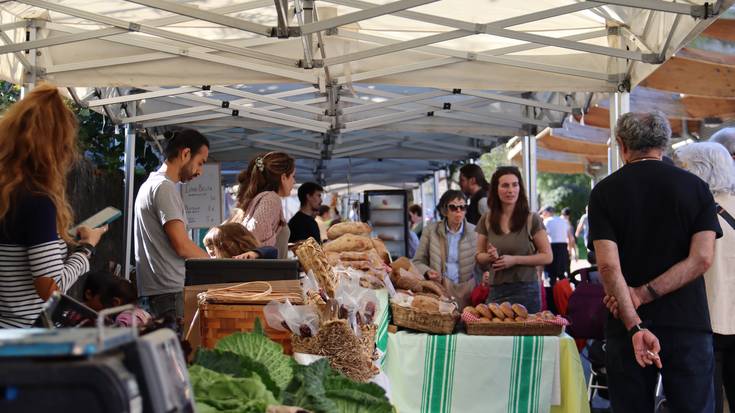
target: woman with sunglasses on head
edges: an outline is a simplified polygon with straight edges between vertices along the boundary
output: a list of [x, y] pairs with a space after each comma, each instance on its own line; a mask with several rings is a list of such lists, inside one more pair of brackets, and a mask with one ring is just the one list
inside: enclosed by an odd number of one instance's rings
[[295, 160], [287, 154], [282, 152], [270, 152], [265, 154], [261, 154], [252, 159], [247, 168], [239, 174], [238, 179], [237, 208], [227, 223], [234, 222], [242, 224], [247, 230], [251, 232], [261, 246], [271, 246], [278, 248], [278, 258], [286, 258], [288, 242], [290, 231], [284, 219], [281, 199], [290, 195], [295, 183]]
[[428, 225], [423, 230], [419, 246], [413, 259], [413, 263], [425, 278], [441, 282], [448, 291], [458, 302], [463, 309], [470, 301], [470, 295], [475, 285], [475, 277], [477, 270], [475, 263], [475, 253], [476, 239], [475, 226], [466, 221], [465, 217], [467, 208], [466, 196], [460, 191], [450, 190], [442, 195], [439, 204], [439, 210], [443, 219]]
[[489, 211], [482, 216], [477, 226], [477, 250], [476, 258], [481, 267], [491, 271], [491, 284], [488, 302], [507, 302], [523, 304], [531, 314], [541, 310], [540, 286], [535, 267], [552, 262], [552, 254], [546, 231], [539, 215], [529, 211], [529, 206], [519, 169], [511, 166], [497, 168], [491, 179], [488, 201]]

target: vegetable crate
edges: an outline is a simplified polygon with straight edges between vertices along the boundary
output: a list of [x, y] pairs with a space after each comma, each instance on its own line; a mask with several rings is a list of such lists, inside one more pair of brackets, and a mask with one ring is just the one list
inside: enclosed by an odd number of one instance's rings
[[202, 346], [208, 348], [213, 348], [220, 339], [236, 332], [250, 332], [254, 330], [255, 320], [259, 318], [267, 336], [282, 345], [286, 354], [292, 354], [291, 333], [286, 331], [279, 331], [267, 326], [263, 312], [265, 304], [224, 304], [204, 302], [200, 304], [200, 326]]

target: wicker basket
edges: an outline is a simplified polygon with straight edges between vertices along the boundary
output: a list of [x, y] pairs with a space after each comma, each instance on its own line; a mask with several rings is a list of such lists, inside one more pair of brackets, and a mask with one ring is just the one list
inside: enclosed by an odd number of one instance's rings
[[255, 320], [259, 318], [267, 336], [282, 345], [286, 354], [292, 354], [291, 337], [290, 332], [276, 330], [267, 326], [263, 313], [264, 304], [222, 304], [205, 302], [200, 304], [200, 329], [202, 347], [213, 348], [220, 339], [236, 332], [253, 331], [255, 326]]
[[373, 362], [378, 358], [375, 349], [375, 338], [378, 326], [371, 324], [361, 326], [361, 337], [357, 337], [344, 319], [338, 319], [322, 323], [316, 337], [303, 338], [295, 335], [292, 337], [293, 351], [324, 356], [329, 359], [331, 367], [353, 380], [361, 382], [367, 382], [380, 372]]
[[404, 307], [391, 302], [391, 307], [393, 319], [393, 324], [403, 327], [419, 331], [437, 334], [452, 334], [458, 317], [456, 313], [447, 314], [431, 313], [421, 312], [409, 307]]
[[555, 336], [559, 335], [563, 332], [564, 326], [550, 323], [535, 322], [531, 323], [525, 322], [494, 322], [488, 323], [472, 322], [466, 324], [468, 335], [505, 336]]

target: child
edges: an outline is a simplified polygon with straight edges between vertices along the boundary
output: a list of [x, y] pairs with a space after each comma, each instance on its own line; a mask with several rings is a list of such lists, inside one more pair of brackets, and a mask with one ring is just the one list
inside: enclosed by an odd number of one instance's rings
[[238, 223], [226, 223], [212, 228], [206, 235], [203, 241], [207, 251], [212, 258], [262, 259], [273, 259], [277, 258], [278, 252], [276, 248], [267, 246], [260, 246], [258, 242], [252, 234], [242, 225]]
[[[113, 276], [108, 272], [98, 271], [89, 273], [84, 288], [84, 304], [98, 312], [104, 309], [116, 307], [128, 304], [137, 304], [137, 295], [136, 290], [132, 284], [127, 280], [123, 278]], [[132, 318], [137, 317], [137, 324], [142, 326], [149, 322], [151, 318], [150, 314], [139, 308], [132, 310], [124, 311], [118, 314], [115, 319], [115, 325], [123, 327], [128, 327], [132, 325]]]
[[481, 283], [474, 288], [471, 294], [471, 300], [473, 307], [481, 303], [485, 303], [489, 295], [490, 285], [490, 275], [488, 271], [485, 271], [482, 276]]

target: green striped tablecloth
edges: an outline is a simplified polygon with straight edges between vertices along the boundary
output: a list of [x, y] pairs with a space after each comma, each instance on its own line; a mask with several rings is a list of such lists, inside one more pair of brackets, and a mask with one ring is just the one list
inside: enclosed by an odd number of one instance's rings
[[[388, 344], [388, 327], [390, 319], [390, 315], [388, 291], [385, 289], [375, 290], [378, 300], [378, 308], [376, 312], [376, 316], [375, 321], [378, 326], [376, 337], [376, 345], [383, 356], [386, 352]], [[386, 357], [381, 357], [379, 361], [381, 366], [382, 366]]]
[[[434, 335], [399, 332], [395, 334], [388, 334], [387, 353], [383, 366], [384, 370], [390, 381], [392, 401], [400, 413], [420, 412], [427, 413], [459, 412], [463, 413], [482, 412], [550, 412], [552, 404], [559, 404], [567, 394], [559, 388], [565, 384], [565, 380], [560, 380], [560, 337], [501, 337], [457, 335]], [[581, 383], [577, 380], [573, 391], [582, 394], [580, 400], [584, 400], [585, 390], [583, 376]], [[575, 402], [575, 413], [589, 407]], [[572, 353], [564, 352], [566, 358]]]

